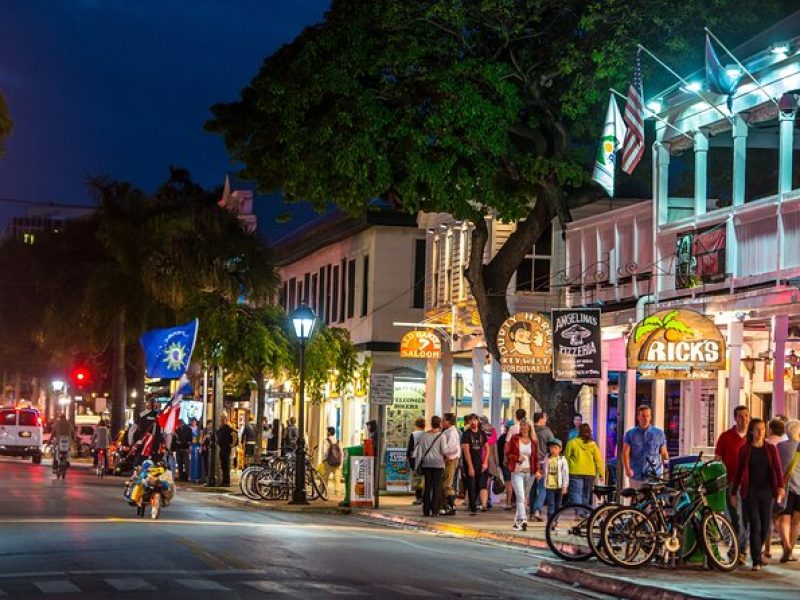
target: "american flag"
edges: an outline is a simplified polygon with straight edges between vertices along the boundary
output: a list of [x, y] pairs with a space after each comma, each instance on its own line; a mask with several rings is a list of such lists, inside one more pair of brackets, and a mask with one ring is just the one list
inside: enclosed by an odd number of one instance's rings
[[640, 50], [636, 56], [633, 81], [629, 87], [623, 119], [627, 127], [625, 138], [623, 143], [621, 168], [626, 173], [631, 174], [638, 164], [644, 153], [644, 121]]

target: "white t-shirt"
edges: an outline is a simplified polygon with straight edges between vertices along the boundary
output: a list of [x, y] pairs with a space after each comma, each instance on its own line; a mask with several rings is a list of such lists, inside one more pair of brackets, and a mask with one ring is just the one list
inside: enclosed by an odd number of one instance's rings
[[529, 442], [525, 443], [520, 440], [519, 449], [520, 458], [522, 458], [522, 462], [518, 464], [516, 471], [517, 470], [521, 472], [530, 472], [530, 460], [532, 448], [532, 444]]

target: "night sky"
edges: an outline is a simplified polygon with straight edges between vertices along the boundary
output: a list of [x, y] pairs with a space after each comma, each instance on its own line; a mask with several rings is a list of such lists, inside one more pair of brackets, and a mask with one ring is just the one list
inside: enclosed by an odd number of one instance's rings
[[[168, 165], [187, 167], [195, 180], [207, 187], [221, 185], [226, 171], [233, 169], [220, 138], [202, 131], [213, 103], [233, 100], [256, 73], [262, 60], [283, 44], [292, 40], [305, 26], [321, 21], [330, 0], [1, 0], [0, 5], [0, 91], [7, 100], [15, 126], [0, 163], [0, 198], [87, 205], [92, 202], [85, 184], [86, 175], [107, 175], [152, 192], [168, 175]], [[22, 214], [25, 207], [0, 201], [0, 229], [11, 214]]]

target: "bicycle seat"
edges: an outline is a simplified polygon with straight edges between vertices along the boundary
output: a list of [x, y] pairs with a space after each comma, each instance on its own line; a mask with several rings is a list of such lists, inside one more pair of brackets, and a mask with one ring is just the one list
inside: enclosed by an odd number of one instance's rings
[[613, 494], [616, 490], [615, 486], [603, 485], [595, 485], [593, 488], [593, 492], [597, 497], [601, 499], [605, 497]]
[[623, 488], [620, 493], [621, 496], [627, 498], [631, 498], [637, 495], [639, 491], [637, 489], [630, 487], [627, 488]]

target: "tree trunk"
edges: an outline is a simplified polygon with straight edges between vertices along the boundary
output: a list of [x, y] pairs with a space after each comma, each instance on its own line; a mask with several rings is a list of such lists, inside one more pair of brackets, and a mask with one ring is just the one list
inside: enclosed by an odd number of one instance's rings
[[[498, 363], [500, 355], [497, 345], [497, 335], [503, 322], [510, 316], [506, 296], [509, 283], [525, 255], [529, 252], [545, 228], [549, 226], [556, 213], [555, 206], [561, 200], [543, 197], [538, 199], [525, 219], [518, 221], [516, 229], [488, 264], [484, 264], [483, 259], [486, 246], [489, 240], [489, 233], [486, 219], [476, 219], [470, 250], [469, 265], [465, 273], [480, 316], [486, 347]], [[567, 382], [556, 382], [550, 374], [539, 374], [512, 373], [512, 375], [544, 410], [560, 430], [566, 412], [572, 413], [572, 408], [580, 387]], [[548, 194], [549, 190], [543, 190], [543, 196]]]
[[125, 352], [126, 348], [125, 339], [126, 314], [124, 307], [119, 313], [116, 319], [112, 341], [112, 392], [111, 425], [112, 436], [124, 428], [127, 393], [127, 386], [125, 364]]
[[146, 372], [146, 360], [144, 350], [140, 343], [136, 342], [134, 366], [134, 378], [133, 387], [136, 391], [134, 414], [136, 418], [145, 408], [145, 399], [144, 383]]
[[263, 370], [259, 370], [256, 376], [257, 393], [256, 418], [256, 436], [255, 459], [256, 465], [260, 458], [261, 454], [263, 435], [263, 426], [262, 422], [264, 418], [264, 411], [266, 396], [266, 386], [264, 381]]

